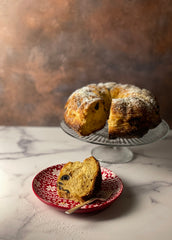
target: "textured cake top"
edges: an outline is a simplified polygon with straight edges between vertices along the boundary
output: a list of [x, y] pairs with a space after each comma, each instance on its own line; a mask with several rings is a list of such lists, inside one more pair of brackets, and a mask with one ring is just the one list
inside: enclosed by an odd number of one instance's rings
[[89, 86], [84, 86], [86, 87], [83, 87], [79, 89], [78, 89], [72, 93], [72, 94], [69, 98], [69, 102], [70, 100], [70, 99], [75, 98], [75, 100], [77, 103], [78, 107], [79, 107], [83, 104], [89, 104], [94, 101], [100, 100], [102, 98], [99, 96], [93, 91], [92, 90]]
[[[133, 108], [136, 109], [140, 109], [144, 110], [146, 108], [147, 112], [151, 112], [152, 110], [156, 111], [157, 110], [158, 112], [158, 106], [155, 98], [151, 93], [151, 92], [145, 89], [142, 89], [133, 85], [127, 84], [120, 84], [113, 82], [106, 82], [108, 83], [91, 84], [81, 88], [73, 92], [69, 98], [66, 107], [68, 103], [73, 104], [75, 103], [77, 108], [83, 107], [86, 108], [92, 103], [103, 99], [105, 95], [109, 94], [109, 96], [112, 100], [112, 103], [116, 103], [115, 104], [122, 113], [126, 112], [126, 106], [128, 114]], [[73, 106], [71, 105], [71, 107], [75, 107]]]
[[[113, 103], [111, 106], [113, 112], [117, 112], [122, 114], [124, 115], [129, 114], [133, 114], [134, 111], [140, 111], [141, 108], [142, 112], [143, 113], [147, 108], [147, 103], [141, 99], [137, 97], [125, 97], [127, 98], [112, 99], [112, 103]], [[113, 106], [115, 106], [114, 110], [113, 107]]]
[[[121, 107], [125, 104], [127, 103], [129, 108], [135, 105], [143, 107], [143, 103], [144, 101], [144, 106], [147, 105], [148, 110], [153, 111], [151, 110], [157, 108], [157, 103], [154, 97], [151, 93], [151, 92], [145, 89], [140, 89], [140, 88], [133, 85], [125, 84], [118, 84], [114, 82], [106, 82], [108, 83], [91, 84], [83, 87], [73, 92], [69, 98], [69, 101], [73, 98], [77, 104], [78, 108], [79, 107], [84, 104], [85, 106], [90, 104], [95, 101], [102, 99], [102, 94], [106, 94], [107, 89], [109, 91], [111, 95], [112, 101], [117, 103], [122, 104]], [[113, 98], [113, 91], [117, 91], [119, 92], [117, 97]]]

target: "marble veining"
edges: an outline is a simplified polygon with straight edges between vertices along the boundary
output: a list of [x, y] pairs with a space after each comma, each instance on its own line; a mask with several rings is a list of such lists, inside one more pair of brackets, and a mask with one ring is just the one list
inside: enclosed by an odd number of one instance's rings
[[172, 167], [172, 151], [171, 147], [172, 139], [172, 132], [164, 139], [148, 145], [133, 147], [131, 149], [134, 153], [134, 160], [125, 164], [116, 164], [100, 163], [101, 165], [110, 169], [116, 173], [122, 180], [124, 184], [124, 190], [120, 198], [116, 201], [108, 208], [101, 212], [81, 215], [67, 215], [62, 212], [43, 203], [35, 196], [32, 190], [32, 181], [35, 175], [40, 171], [50, 166], [71, 161], [82, 160], [89, 156], [94, 145], [80, 141], [69, 136], [63, 132], [60, 128], [52, 127], [6, 127], [2, 126], [0, 129], [0, 240], [23, 240], [66, 239], [70, 240], [87, 239], [104, 239], [111, 240], [116, 236], [121, 240], [137, 239], [142, 240], [146, 239], [157, 240], [163, 239], [167, 240], [171, 240], [172, 232], [171, 226], [172, 216], [172, 177], [171, 173]]

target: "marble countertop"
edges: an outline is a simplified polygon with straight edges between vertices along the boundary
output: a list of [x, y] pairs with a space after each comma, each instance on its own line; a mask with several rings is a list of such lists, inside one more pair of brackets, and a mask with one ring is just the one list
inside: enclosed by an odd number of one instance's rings
[[155, 240], [172, 240], [172, 226], [171, 228], [172, 217], [172, 131], [170, 131], [166, 138], [151, 144], [142, 146], [130, 147], [134, 154], [134, 158], [131, 162], [123, 164], [111, 164], [100, 162], [101, 166], [111, 169], [114, 172], [122, 179], [124, 186], [123, 194], [109, 207], [100, 212], [87, 214], [79, 214], [69, 215], [43, 203], [35, 196], [32, 190], [32, 181], [35, 175], [40, 171], [50, 166], [71, 161], [82, 160], [91, 155], [91, 150], [95, 145], [86, 143], [73, 138], [64, 133], [60, 128], [52, 127], [0, 127], [0, 240], [50, 240], [61, 239], [66, 240], [91, 239], [108, 240], [115, 239], [126, 240], [124, 239]]

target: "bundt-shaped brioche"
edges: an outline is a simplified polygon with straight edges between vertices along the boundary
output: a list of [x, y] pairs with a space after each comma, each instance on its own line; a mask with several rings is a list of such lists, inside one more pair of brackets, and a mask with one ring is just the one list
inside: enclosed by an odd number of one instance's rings
[[72, 93], [67, 102], [65, 106], [65, 110], [64, 117], [66, 123], [79, 134], [85, 136], [104, 127], [107, 120], [108, 124], [109, 138], [124, 137], [140, 137], [144, 135], [148, 130], [157, 126], [161, 121], [159, 110], [159, 106], [156, 99], [151, 92], [145, 89], [141, 89], [135, 86], [127, 84], [118, 84], [114, 82], [106, 82], [108, 83], [91, 84], [79, 89]]
[[100, 166], [98, 161], [93, 157], [91, 156], [82, 162], [76, 161], [78, 162], [69, 162], [63, 166], [58, 177], [57, 182], [57, 191], [59, 196], [65, 198], [80, 202], [86, 201], [87, 200], [93, 196], [100, 190], [101, 186], [102, 179]]

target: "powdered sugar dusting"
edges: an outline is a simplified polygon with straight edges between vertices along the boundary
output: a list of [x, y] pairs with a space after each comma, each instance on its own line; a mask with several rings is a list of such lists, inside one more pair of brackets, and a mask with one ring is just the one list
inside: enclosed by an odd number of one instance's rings
[[143, 103], [139, 98], [135, 97], [127, 97], [123, 98], [120, 98], [112, 99], [112, 103], [115, 103], [113, 104], [117, 103], [121, 104], [121, 105], [125, 103], [126, 105], [127, 103], [127, 107], [130, 107], [128, 108], [135, 106], [136, 106], [136, 107], [141, 105]]
[[109, 90], [116, 85], [118, 84], [114, 82], [108, 82], [106, 83], [99, 83], [98, 86], [101, 87], [105, 87]]
[[90, 103], [98, 100], [102, 100], [101, 99], [96, 93], [92, 91], [90, 87], [86, 86], [85, 87], [78, 89], [72, 93], [73, 94], [69, 97], [71, 98], [75, 97], [76, 101], [78, 101], [78, 106], [82, 105], [83, 104], [90, 104]]
[[[124, 94], [123, 95], [120, 99], [120, 97], [115, 99], [115, 98], [112, 99], [112, 103], [117, 103], [123, 105], [125, 102], [125, 106], [127, 104], [128, 108], [132, 108], [133, 106], [137, 107], [141, 107], [145, 106], [147, 107], [147, 111], [152, 111], [152, 109], [155, 109], [156, 105], [156, 101], [154, 97], [151, 93], [151, 92], [145, 89], [140, 89], [140, 88], [133, 85], [127, 84], [118, 84], [114, 82], [106, 82], [108, 83], [91, 84], [83, 87], [73, 92], [69, 99], [74, 97], [77, 102], [78, 107], [79, 107], [83, 104], [89, 105], [91, 103], [102, 99], [101, 94], [101, 93], [105, 93], [107, 89], [109, 91], [113, 89], [114, 90], [115, 88], [120, 89], [120, 93]], [[95, 92], [98, 91], [99, 93]], [[125, 96], [126, 94], [126, 97], [122, 97]]]
[[[125, 102], [128, 101], [128, 106], [130, 105], [132, 108], [132, 105], [136, 105], [136, 103], [139, 107], [139, 105], [143, 105], [142, 102], [147, 105], [147, 110], [152, 111], [153, 107], [154, 109], [156, 105], [156, 101], [154, 97], [149, 90], [143, 89], [141, 89], [133, 85], [126, 84], [122, 85], [123, 84], [118, 84], [114, 87], [120, 88], [123, 92], [124, 90], [128, 96], [127, 99], [124, 100]], [[137, 100], [139, 99], [140, 101]]]

